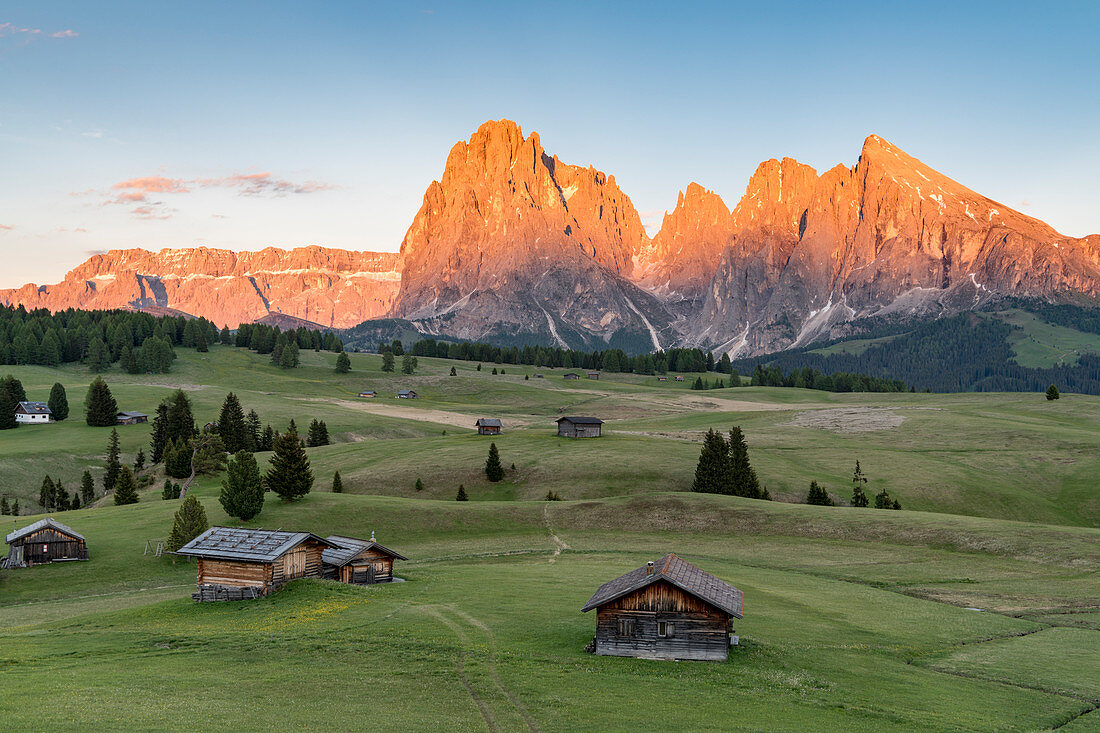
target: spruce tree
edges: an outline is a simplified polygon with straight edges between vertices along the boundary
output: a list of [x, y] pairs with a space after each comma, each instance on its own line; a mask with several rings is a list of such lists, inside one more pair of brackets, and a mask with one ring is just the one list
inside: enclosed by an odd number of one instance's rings
[[246, 449], [252, 452], [256, 452], [260, 450], [262, 435], [262, 427], [260, 419], [255, 410], [250, 410], [246, 420], [246, 440], [247, 442]]
[[10, 514], [14, 516], [20, 516], [20, 506], [17, 498], [13, 502], [10, 509]]
[[79, 494], [75, 490], [71, 495], [69, 499], [69, 506], [70, 510], [75, 510], [81, 508], [81, 502]]
[[86, 469], [83, 473], [81, 481], [81, 500], [84, 505], [91, 503], [95, 498], [94, 480], [90, 471]]
[[1060, 399], [1060, 394], [1058, 389], [1055, 384], [1051, 384], [1048, 388], [1046, 392], [1046, 399], [1049, 401]]
[[332, 489], [331, 489], [333, 493], [343, 493], [343, 488], [342, 479], [339, 471], [338, 470], [334, 472], [332, 483]]
[[67, 511], [71, 508], [69, 502], [69, 495], [59, 479], [54, 485], [53, 498], [52, 502], [57, 511]]
[[742, 430], [739, 426], [735, 426], [730, 430], [728, 442], [731, 486], [728, 493], [749, 498], [760, 498], [761, 493], [759, 480], [749, 460], [747, 447]]
[[278, 362], [280, 367], [284, 369], [298, 368], [300, 361], [299, 352], [299, 348], [296, 341], [290, 341], [283, 349]]
[[318, 434], [319, 440], [319, 445], [330, 445], [330, 438], [326, 422], [322, 419], [319, 423], [319, 430]]
[[69, 408], [66, 391], [63, 385], [59, 383], [55, 383], [52, 387], [48, 400], [48, 406], [52, 414], [52, 419], [59, 422], [65, 420], [69, 415]]
[[6, 388], [10, 391], [11, 395], [15, 402], [20, 402], [27, 401], [27, 395], [21, 381], [14, 376], [9, 374], [0, 381], [0, 388]]
[[178, 479], [190, 478], [194, 451], [189, 441], [179, 441], [171, 440], [165, 450], [164, 465], [166, 475]]
[[890, 508], [894, 510], [901, 510], [901, 506], [899, 501], [896, 499], [894, 499]]
[[307, 447], [314, 447], [327, 445], [327, 437], [322, 434], [321, 424], [317, 419], [313, 419], [310, 424], [307, 431]]
[[151, 437], [150, 441], [151, 453], [150, 457], [153, 464], [160, 464], [164, 459], [165, 451], [167, 444], [167, 419], [168, 405], [166, 401], [162, 401], [157, 408], [152, 423]]
[[40, 488], [39, 503], [42, 506], [44, 513], [55, 507], [54, 501], [55, 491], [55, 487], [53, 482], [48, 474], [44, 478]]
[[165, 418], [166, 428], [166, 439], [170, 441], [187, 441], [198, 434], [193, 417], [191, 401], [183, 390], [177, 390], [169, 399]]
[[90, 341], [87, 349], [86, 360], [92, 371], [97, 373], [106, 370], [112, 361], [109, 349], [105, 343], [99, 336], [95, 336]]
[[414, 485], [414, 489], [417, 491], [423, 491], [424, 487], [423, 483], [420, 477], [418, 477]]
[[494, 442], [491, 443], [487, 459], [485, 465], [485, 472], [487, 477], [490, 482], [500, 482], [504, 477], [504, 470], [501, 464], [498, 450]]
[[114, 497], [114, 505], [123, 505], [137, 503], [139, 499], [136, 491], [137, 489], [133, 474], [128, 466], [122, 466], [115, 488]]
[[824, 488], [820, 487], [816, 481], [811, 481], [808, 493], [806, 499], [806, 503], [811, 505], [830, 506], [835, 506], [835, 504]]
[[205, 510], [194, 494], [189, 494], [185, 498], [174, 516], [174, 522], [167, 541], [167, 549], [173, 553], [209, 528], [208, 522]]
[[139, 448], [138, 452], [135, 458], [133, 466], [135, 472], [139, 472], [145, 468], [145, 455], [143, 449]]
[[731, 489], [729, 450], [727, 443], [721, 434], [710, 428], [705, 437], [698, 462], [692, 487], [692, 491], [704, 493], [730, 493]]
[[265, 479], [268, 488], [277, 494], [285, 502], [295, 501], [310, 492], [314, 481], [309, 459], [294, 427], [293, 422], [289, 430], [275, 439], [274, 450]]
[[119, 438], [117, 429], [113, 429], [109, 440], [106, 458], [106, 471], [103, 478], [104, 490], [108, 493], [115, 489], [121, 472], [122, 466], [120, 460], [120, 453]]
[[249, 430], [243, 410], [239, 400], [234, 393], [229, 392], [224, 399], [218, 419], [216, 429], [226, 450], [230, 453], [236, 453], [247, 448]]
[[101, 377], [96, 377], [91, 384], [85, 401], [86, 421], [89, 426], [98, 427], [112, 426], [117, 424], [118, 406], [109, 388]]
[[402, 362], [402, 371], [404, 374], [411, 375], [417, 370], [418, 361], [416, 357], [410, 354], [404, 354]]
[[224, 510], [229, 516], [238, 518], [243, 521], [249, 521], [261, 512], [264, 500], [264, 491], [259, 469], [252, 453], [240, 451], [228, 462], [219, 499]]
[[10, 507], [8, 503], [6, 495], [2, 496], [4, 497], [0, 497], [0, 515], [9, 515], [10, 511]]
[[395, 361], [394, 356], [391, 352], [387, 351], [382, 354], [382, 365], [381, 369], [383, 372], [392, 373], [394, 370], [394, 365]]
[[465, 489], [463, 484], [460, 484], [456, 497], [456, 501], [468, 501], [468, 497]]
[[350, 358], [346, 352], [340, 352], [336, 360], [335, 372], [343, 374], [351, 371], [351, 363]]
[[450, 369], [450, 376], [457, 376], [456, 366], [452, 366]]
[[259, 448], [259, 452], [268, 452], [274, 449], [275, 432], [269, 423], [262, 432]]
[[856, 507], [866, 507], [870, 504], [864, 489], [868, 480], [864, 473], [862, 472], [860, 463], [857, 459], [855, 470], [853, 476], [853, 491], [851, 501], [851, 506]]
[[19, 424], [16, 419], [15, 412], [18, 406], [18, 402], [10, 386], [5, 383], [0, 383], [0, 430], [17, 428]]
[[877, 509], [891, 509], [893, 506], [893, 502], [886, 488], [884, 488], [880, 493], [875, 495], [874, 507]]
[[177, 485], [173, 483], [170, 479], [166, 479], [162, 489], [162, 500], [170, 500], [178, 497], [178, 492], [176, 489]]

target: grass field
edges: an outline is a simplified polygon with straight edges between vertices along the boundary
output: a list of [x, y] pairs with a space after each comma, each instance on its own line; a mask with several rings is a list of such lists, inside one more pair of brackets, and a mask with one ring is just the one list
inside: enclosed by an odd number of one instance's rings
[[[92, 560], [0, 572], [0, 718], [12, 729], [41, 729], [46, 704], [52, 729], [272, 728], [406, 730], [993, 730], [1100, 729], [1100, 686], [1094, 660], [1100, 657], [1100, 507], [1096, 492], [1098, 398], [1069, 395], [1051, 404], [1038, 395], [835, 395], [799, 390], [745, 388], [703, 392], [628, 374], [566, 384], [555, 370], [509, 367], [497, 377], [466, 363], [423, 359], [417, 376], [382, 375], [375, 355], [354, 355], [351, 375], [334, 375], [331, 354], [304, 354], [304, 368], [284, 373], [245, 351], [216, 348], [204, 356], [184, 349], [170, 376], [105, 375], [123, 408], [149, 411], [178, 384], [190, 392], [200, 422], [213, 419], [227, 390], [275, 426], [325, 418], [336, 444], [309, 450], [318, 479], [314, 493], [292, 506], [270, 499], [251, 525], [370, 536], [410, 557], [395, 570], [406, 582], [357, 589], [323, 581], [298, 581], [260, 602], [193, 604], [194, 564], [142, 554], [146, 540], [165, 537], [178, 501], [161, 501], [155, 488], [130, 507], [99, 506], [55, 515], [88, 537]], [[736, 627], [742, 641], [725, 664], [647, 661], [586, 655], [596, 619], [578, 610], [600, 583], [672, 550], [745, 591], [745, 617]], [[107, 432], [78, 420], [89, 374], [78, 369], [12, 368], [35, 400], [56, 380], [68, 385], [73, 421], [0, 433], [0, 490], [29, 502], [47, 471], [74, 489], [85, 465], [101, 466]], [[743, 426], [757, 471], [775, 496], [800, 499], [811, 477], [846, 499], [854, 459], [861, 459], [875, 492], [886, 486], [907, 511], [831, 508], [692, 494], [688, 490], [703, 430]], [[496, 440], [509, 475], [490, 485], [481, 470], [489, 439], [476, 436], [471, 423], [479, 416], [502, 416], [507, 432]], [[595, 414], [608, 420], [606, 437], [586, 442], [557, 439], [551, 422], [558, 414]], [[194, 489], [213, 523], [230, 523], [217, 502], [218, 478], [205, 478]], [[148, 425], [119, 428], [126, 454], [148, 441]], [[340, 469], [348, 494], [328, 493], [331, 472]], [[424, 397], [411, 403], [391, 396], [407, 385]], [[353, 397], [367, 387], [380, 391], [375, 402]], [[460, 481], [474, 500], [452, 501]], [[538, 502], [552, 488], [567, 501]]]

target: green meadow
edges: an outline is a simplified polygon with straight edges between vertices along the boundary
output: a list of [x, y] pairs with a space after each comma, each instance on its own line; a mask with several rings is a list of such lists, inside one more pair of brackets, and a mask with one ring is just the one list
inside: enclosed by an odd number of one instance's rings
[[[406, 582], [361, 588], [314, 580], [294, 582], [266, 600], [196, 605], [194, 563], [144, 553], [146, 542], [166, 537], [178, 502], [160, 500], [158, 483], [131, 506], [96, 505], [54, 516], [87, 536], [92, 560], [0, 572], [0, 718], [12, 729], [56, 730], [197, 728], [427, 730], [1073, 730], [1100, 729], [1100, 581], [1100, 457], [1096, 454], [1100, 398], [1067, 394], [1054, 403], [1032, 394], [831, 394], [795, 389], [752, 388], [694, 391], [683, 383], [627, 374], [566, 383], [563, 370], [466, 363], [421, 358], [416, 375], [383, 374], [378, 355], [353, 354], [351, 374], [334, 374], [335, 354], [303, 353], [303, 367], [283, 372], [248, 351], [215, 346], [207, 355], [182, 348], [171, 375], [104, 374], [122, 408], [147, 412], [178, 386], [188, 391], [199, 423], [214, 419], [228, 390], [275, 428], [325, 419], [334, 443], [309, 450], [316, 479], [313, 493], [290, 506], [270, 498], [251, 526], [370, 536], [411, 558], [395, 570]], [[599, 584], [671, 551], [744, 590], [745, 613], [728, 663], [661, 662], [587, 655], [596, 620], [579, 609]], [[109, 429], [87, 427], [80, 410], [91, 375], [83, 368], [12, 367], [32, 399], [44, 399], [55, 380], [67, 386], [73, 418], [63, 423], [0, 432], [0, 491], [30, 511], [46, 472], [74, 491], [86, 466], [100, 477]], [[692, 494], [690, 487], [702, 433], [742, 426], [756, 471], [777, 502]], [[811, 478], [846, 502], [857, 458], [870, 478], [868, 494], [886, 489], [903, 503], [903, 512], [800, 505]], [[580, 441], [556, 438], [553, 420], [568, 413], [606, 419], [604, 438]], [[204, 477], [194, 489], [213, 524], [231, 524], [217, 501], [219, 477]], [[119, 427], [125, 460], [148, 443], [149, 425]], [[482, 467], [491, 439], [500, 449], [506, 480], [487, 483]], [[490, 439], [473, 431], [476, 417], [502, 417], [506, 434]], [[333, 471], [340, 470], [346, 494], [329, 492]], [[422, 395], [412, 402], [393, 398], [406, 387]], [[472, 501], [453, 501], [461, 482]], [[356, 398], [365, 389], [379, 390], [374, 400]], [[541, 501], [551, 489], [565, 501]]]

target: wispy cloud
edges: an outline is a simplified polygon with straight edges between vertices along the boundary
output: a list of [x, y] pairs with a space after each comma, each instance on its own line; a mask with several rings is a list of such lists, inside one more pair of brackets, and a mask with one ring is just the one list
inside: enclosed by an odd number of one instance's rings
[[0, 224], [0, 231], [9, 231], [15, 228], [13, 225], [8, 225]]
[[117, 190], [132, 190], [144, 193], [188, 193], [187, 183], [181, 179], [173, 179], [157, 175], [129, 179], [115, 184], [111, 188]]
[[36, 28], [22, 27], [9, 22], [0, 22], [0, 38], [7, 37], [19, 37], [28, 41], [40, 38], [63, 39], [71, 39], [79, 36], [78, 32], [68, 29], [52, 32], [48, 32]]
[[323, 182], [313, 181], [306, 181], [299, 183], [277, 178], [267, 171], [262, 173], [236, 174], [220, 178], [204, 179], [198, 179], [193, 182], [201, 187], [221, 187], [237, 189], [241, 195], [257, 195], [270, 194], [275, 196], [290, 194], [305, 194], [335, 189], [335, 185]]
[[651, 236], [659, 230], [667, 210], [647, 210], [638, 212], [643, 226]]

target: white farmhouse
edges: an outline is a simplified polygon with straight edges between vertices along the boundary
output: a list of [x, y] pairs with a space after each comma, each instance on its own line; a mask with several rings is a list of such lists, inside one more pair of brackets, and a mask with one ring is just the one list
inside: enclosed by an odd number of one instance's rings
[[15, 411], [16, 421], [19, 423], [48, 423], [52, 413], [46, 402], [38, 402], [25, 401], [19, 402]]

